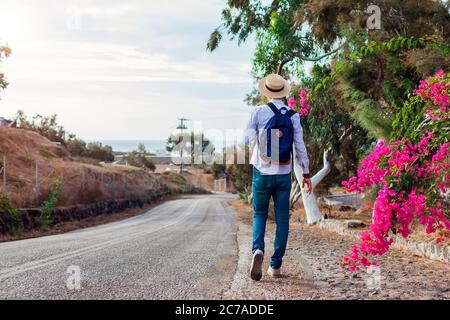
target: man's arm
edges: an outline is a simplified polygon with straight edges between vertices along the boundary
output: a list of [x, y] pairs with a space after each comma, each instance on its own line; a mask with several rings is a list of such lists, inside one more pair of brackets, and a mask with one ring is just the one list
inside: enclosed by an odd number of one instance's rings
[[294, 129], [294, 145], [296, 150], [298, 162], [299, 163], [301, 164], [303, 170], [303, 174], [308, 177], [309, 177], [309, 160], [307, 150], [304, 142], [303, 135], [303, 130], [300, 122], [300, 118], [299, 114], [295, 114], [292, 118]]
[[[312, 192], [312, 184], [309, 173], [309, 160], [307, 150], [303, 138], [303, 130], [300, 121], [300, 117], [298, 113], [292, 117], [294, 129], [294, 143], [296, 151], [298, 163], [300, 163], [302, 167], [303, 171], [303, 177], [301, 185], [302, 189], [306, 188], [307, 192], [310, 193]], [[301, 179], [301, 176], [296, 178]]]
[[247, 124], [244, 134], [244, 142], [246, 146], [247, 146], [255, 141], [257, 137], [257, 128], [258, 130], [257, 123], [257, 108], [253, 108], [251, 112], [250, 118]]

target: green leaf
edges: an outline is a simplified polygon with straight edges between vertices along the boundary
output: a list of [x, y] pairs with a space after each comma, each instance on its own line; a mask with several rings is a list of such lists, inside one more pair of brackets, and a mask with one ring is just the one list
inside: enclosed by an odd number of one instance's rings
[[400, 47], [403, 48], [407, 40], [407, 38], [406, 40], [405, 38], [401, 40], [400, 43]]
[[359, 58], [359, 52], [357, 51], [353, 51], [350, 55], [350, 59], [354, 60], [355, 59]]
[[408, 47], [411, 48], [412, 48], [413, 44], [413, 38], [409, 38], [411, 39], [408, 39]]
[[322, 85], [320, 82], [319, 84], [317, 84], [314, 90], [317, 92], [321, 90], [323, 86]]
[[395, 41], [393, 45], [393, 50], [396, 51], [398, 50], [400, 42], [399, 41]]

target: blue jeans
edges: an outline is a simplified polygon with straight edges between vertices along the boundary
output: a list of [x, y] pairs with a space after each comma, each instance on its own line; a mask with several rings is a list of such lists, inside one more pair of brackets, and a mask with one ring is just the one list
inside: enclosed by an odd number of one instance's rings
[[276, 232], [274, 246], [274, 253], [271, 259], [271, 267], [277, 269], [281, 267], [282, 263], [282, 259], [285, 253], [289, 231], [289, 219], [291, 183], [291, 174], [281, 175], [265, 175], [255, 168], [253, 168], [252, 190], [253, 192], [253, 208], [254, 212], [253, 221], [253, 254], [257, 249], [265, 251], [265, 244], [264, 239], [270, 199], [273, 196], [274, 203], [276, 227]]

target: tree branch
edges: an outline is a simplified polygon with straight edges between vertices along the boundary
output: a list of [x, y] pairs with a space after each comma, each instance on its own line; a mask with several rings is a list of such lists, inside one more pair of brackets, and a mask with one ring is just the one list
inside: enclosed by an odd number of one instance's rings
[[283, 69], [286, 64], [293, 60], [294, 57], [291, 56], [281, 62], [278, 67], [277, 70], [277, 74], [280, 75], [282, 74]]
[[353, 124], [350, 124], [349, 126], [345, 128], [344, 133], [340, 136], [339, 141], [340, 142], [342, 142], [345, 138], [351, 134], [354, 128]]
[[339, 51], [344, 45], [343, 43], [342, 45], [332, 51], [322, 55], [318, 57], [311, 58], [305, 56], [299, 52], [294, 52], [289, 56], [285, 59], [281, 61], [277, 68], [277, 74], [281, 75], [283, 68], [287, 63], [291, 62], [294, 58], [298, 58], [304, 61], [307, 61], [316, 62], [329, 56]]
[[294, 57], [300, 58], [302, 60], [307, 61], [316, 62], [333, 54], [339, 51], [343, 46], [343, 44], [336, 49], [332, 51], [318, 57], [313, 58], [307, 57], [302, 54], [299, 52], [295, 52], [293, 53]]

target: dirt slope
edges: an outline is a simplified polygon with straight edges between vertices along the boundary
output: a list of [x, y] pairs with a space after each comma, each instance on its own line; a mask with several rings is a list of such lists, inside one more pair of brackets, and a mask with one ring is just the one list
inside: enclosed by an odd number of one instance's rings
[[[40, 206], [48, 197], [52, 185], [58, 180], [62, 180], [62, 192], [58, 205], [62, 206], [77, 204], [90, 203], [100, 200], [138, 196], [148, 189], [156, 189], [161, 185], [153, 174], [133, 167], [104, 167], [76, 162], [69, 157], [66, 150], [56, 146], [49, 140], [35, 132], [20, 129], [8, 128], [0, 128], [0, 171], [3, 166], [3, 159], [5, 155], [7, 162], [7, 194], [17, 207], [23, 207]], [[36, 163], [39, 169], [39, 192], [35, 191], [36, 179]], [[2, 191], [2, 183], [0, 183], [0, 191]]]

